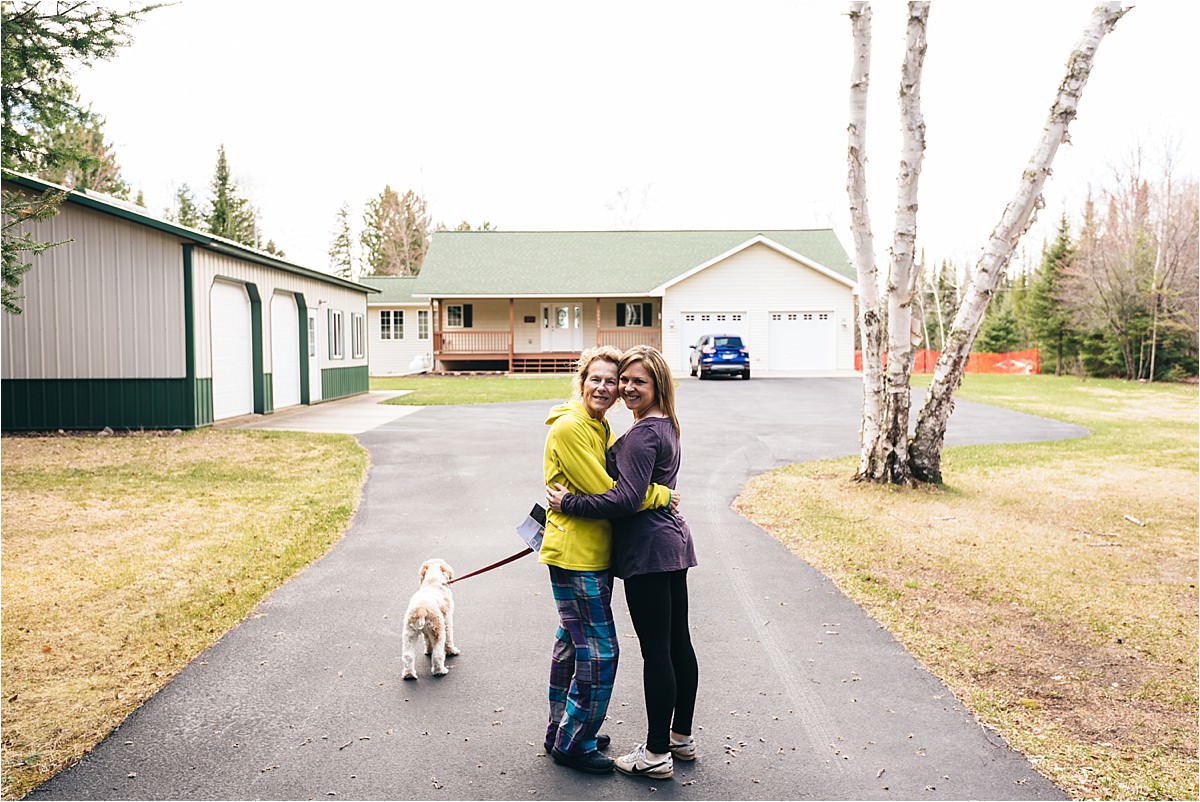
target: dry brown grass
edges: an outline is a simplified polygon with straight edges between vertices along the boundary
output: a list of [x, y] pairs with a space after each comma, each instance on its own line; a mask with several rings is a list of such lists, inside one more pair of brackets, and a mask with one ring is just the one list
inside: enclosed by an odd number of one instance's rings
[[175, 437], [13, 437], [2, 439], [2, 566], [3, 798], [17, 798], [81, 756], [188, 663], [236, 623], [266, 594], [328, 549], [344, 529], [353, 510], [366, 466], [365, 452], [349, 437], [207, 430]]
[[1060, 444], [951, 449], [944, 460], [947, 488], [910, 491], [853, 483], [854, 460], [792, 466], [754, 479], [734, 505], [827, 575], [882, 623], [955, 692], [982, 722], [996, 730], [1074, 798], [1135, 799], [1195, 799], [1197, 795], [1197, 490], [1195, 390], [1181, 399], [1119, 387], [1103, 389], [1105, 408], [1094, 417], [1084, 403], [1075, 419], [1092, 418], [1093, 436]]

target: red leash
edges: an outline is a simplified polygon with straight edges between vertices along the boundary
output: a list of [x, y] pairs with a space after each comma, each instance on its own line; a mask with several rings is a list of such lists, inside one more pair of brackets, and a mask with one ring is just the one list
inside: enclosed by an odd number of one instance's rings
[[523, 550], [506, 558], [487, 566], [449, 581], [449, 584], [484, 573], [507, 564], [532, 552], [532, 548], [527, 547]]
[[527, 517], [517, 528], [518, 533], [529, 544], [527, 548], [506, 558], [487, 566], [449, 581], [449, 584], [484, 573], [507, 564], [528, 554], [540, 547], [542, 531], [546, 523], [545, 509], [536, 503]]

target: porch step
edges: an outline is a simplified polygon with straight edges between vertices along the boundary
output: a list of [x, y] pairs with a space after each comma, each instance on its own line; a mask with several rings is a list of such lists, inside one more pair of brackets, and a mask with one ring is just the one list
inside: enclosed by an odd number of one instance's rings
[[574, 371], [578, 363], [579, 354], [557, 354], [555, 355], [514, 355], [512, 362], [512, 373], [570, 373]]

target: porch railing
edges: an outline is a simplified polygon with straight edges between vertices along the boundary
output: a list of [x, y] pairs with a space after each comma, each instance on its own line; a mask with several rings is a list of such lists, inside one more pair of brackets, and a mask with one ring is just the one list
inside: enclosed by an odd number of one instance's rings
[[649, 345], [661, 350], [662, 339], [660, 330], [656, 328], [619, 328], [617, 329], [600, 329], [599, 334], [599, 340], [601, 344], [613, 346], [623, 351], [635, 345]]
[[435, 352], [449, 354], [457, 353], [470, 354], [501, 354], [506, 356], [509, 352], [510, 334], [509, 330], [456, 330], [436, 332], [433, 345]]
[[[435, 332], [432, 349], [439, 354], [470, 354], [474, 355], [493, 354], [508, 357], [511, 333], [507, 330], [478, 330], [473, 329]], [[633, 345], [644, 344], [661, 349], [662, 339], [661, 330], [653, 328], [600, 329], [598, 339], [601, 344], [613, 346], [624, 351]], [[594, 343], [586, 342], [582, 345], [585, 350]]]

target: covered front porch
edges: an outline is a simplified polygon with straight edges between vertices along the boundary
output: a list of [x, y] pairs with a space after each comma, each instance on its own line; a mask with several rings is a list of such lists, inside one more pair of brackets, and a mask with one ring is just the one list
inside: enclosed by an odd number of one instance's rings
[[[565, 301], [509, 298], [506, 303], [492, 299], [473, 299], [469, 301], [434, 299], [434, 330], [432, 340], [433, 372], [500, 371], [519, 374], [568, 373], [574, 370], [582, 351], [595, 346], [610, 345], [621, 351], [640, 343], [662, 348], [662, 330], [654, 313], [657, 305], [650, 301], [631, 302], [597, 299], [587, 301], [569, 300]], [[507, 326], [496, 325], [504, 319], [507, 310]]]

